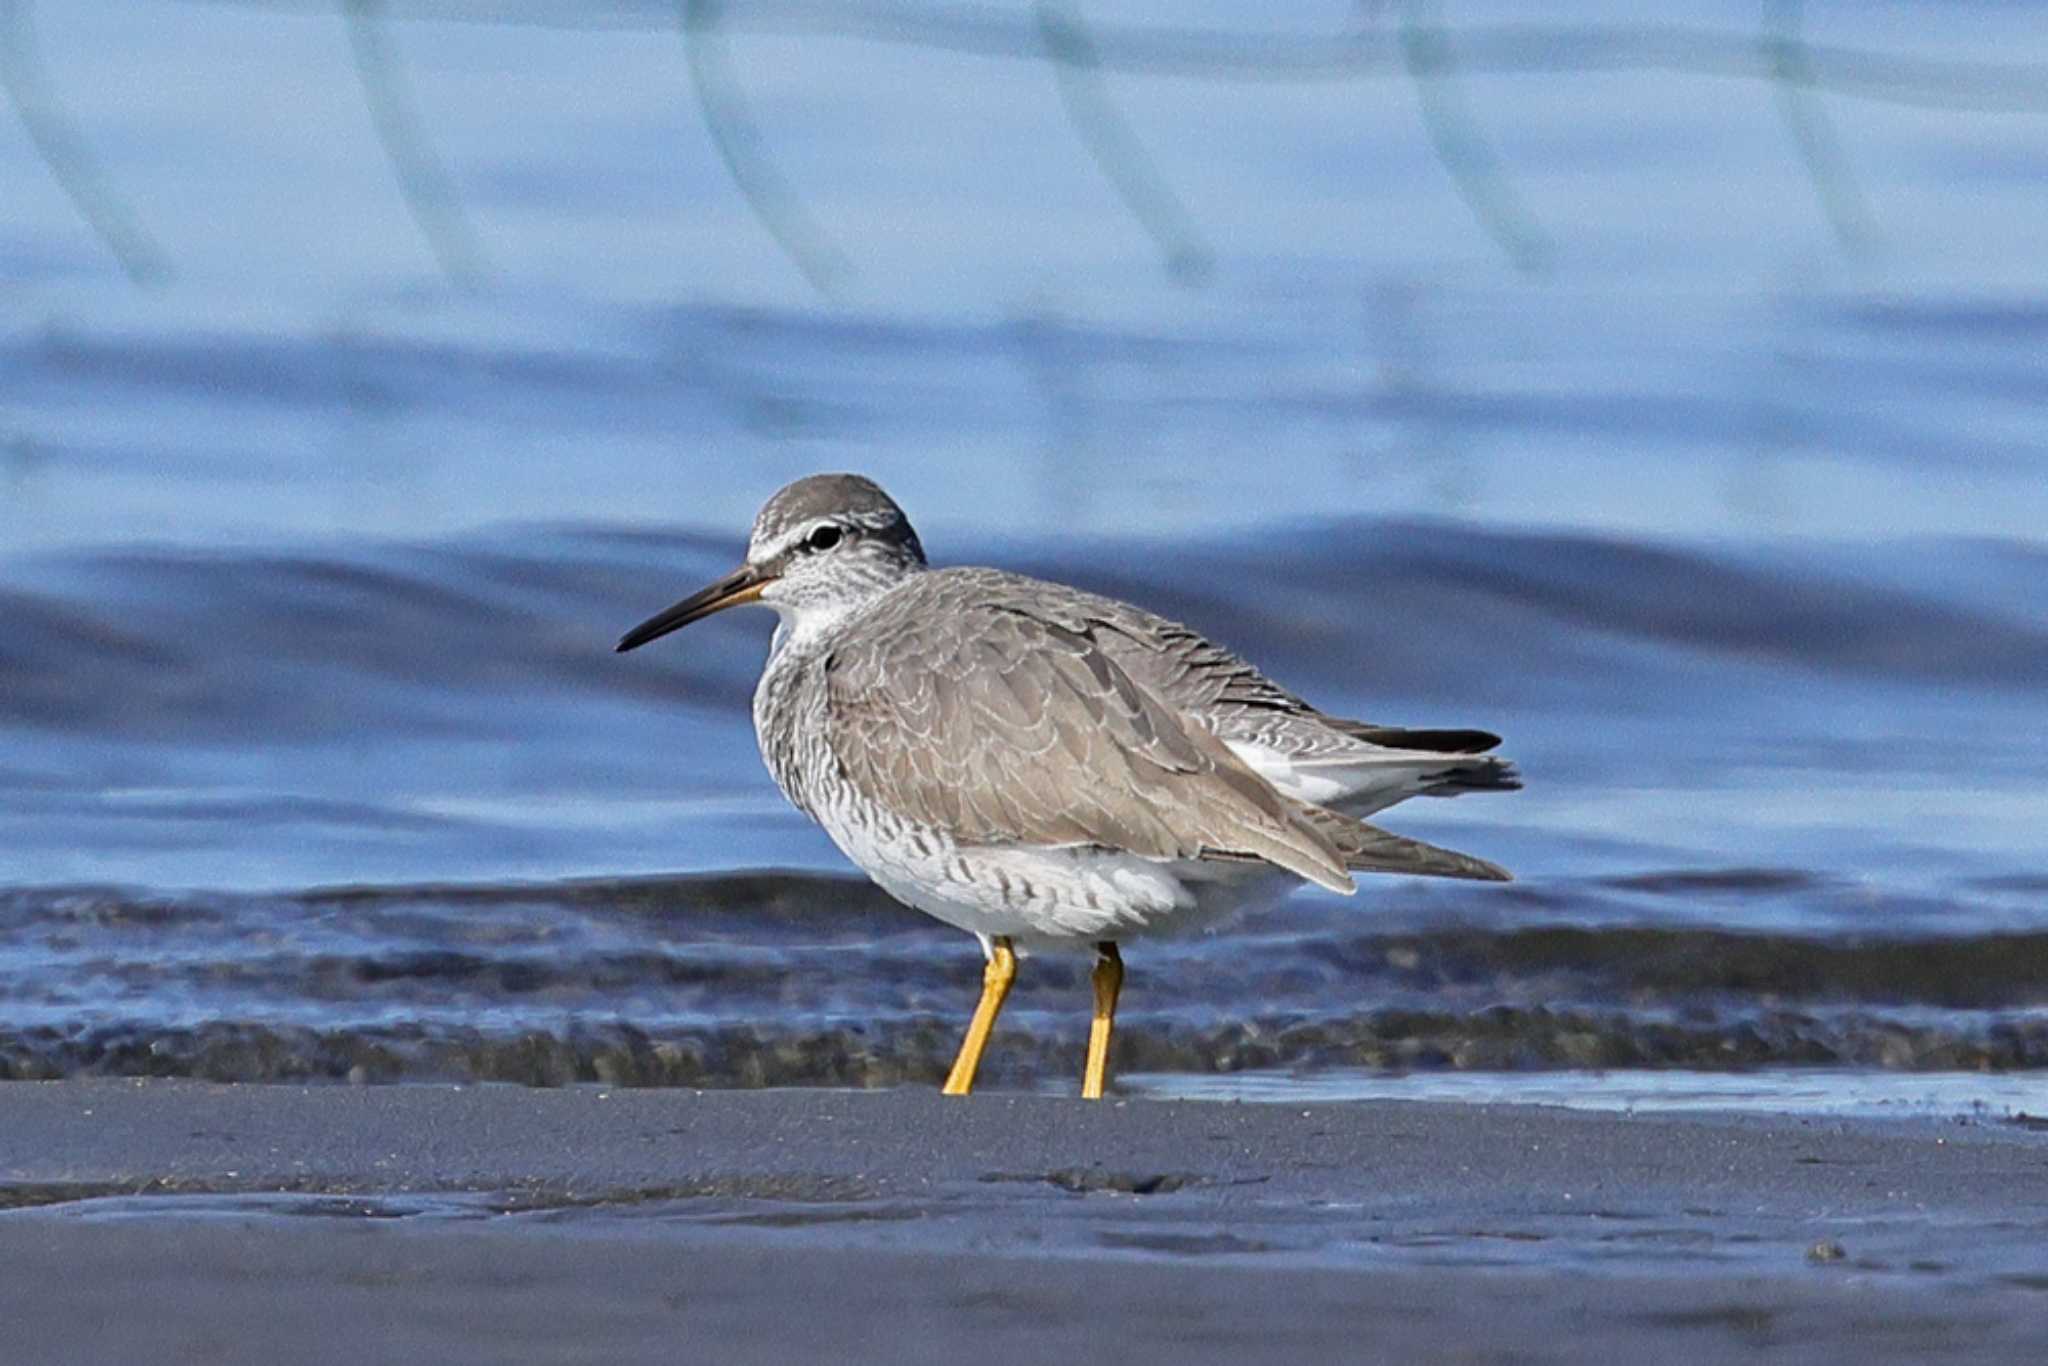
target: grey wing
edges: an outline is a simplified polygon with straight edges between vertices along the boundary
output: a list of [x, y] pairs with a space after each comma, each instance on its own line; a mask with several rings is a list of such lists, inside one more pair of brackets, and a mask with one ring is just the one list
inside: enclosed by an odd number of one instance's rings
[[[1103, 628], [1098, 641], [1138, 682], [1180, 712], [1200, 717], [1206, 726], [1228, 740], [1238, 739], [1293, 750], [1370, 747], [1444, 755], [1477, 755], [1500, 744], [1499, 736], [1477, 729], [1417, 729], [1350, 720], [1329, 715], [1270, 678], [1242, 656], [1184, 625], [1127, 602], [1056, 585], [1031, 583], [1048, 597], [1056, 619], [1072, 626], [1090, 622]], [[990, 571], [971, 571], [985, 576], [983, 591], [1028, 582]]]
[[1126, 602], [1056, 585], [1034, 583], [991, 571], [971, 571], [983, 593], [999, 594], [1029, 587], [1049, 614], [1069, 628], [1084, 629], [1150, 694], [1229, 745], [1238, 756], [1287, 796], [1306, 797], [1362, 815], [1416, 795], [1449, 796], [1466, 792], [1515, 790], [1521, 783], [1511, 762], [1483, 754], [1501, 742], [1493, 733], [1472, 729], [1414, 729], [1353, 721], [1327, 714], [1266, 676], [1246, 659], [1186, 626]]
[[868, 799], [902, 817], [944, 830], [963, 844], [1100, 845], [1160, 860], [1254, 855], [1339, 892], [1354, 890], [1337, 850], [1290, 803], [1200, 726], [1192, 726], [1136, 682], [1085, 628], [1044, 619], [1014, 604], [973, 602], [963, 593], [937, 602], [913, 594], [836, 646], [826, 669], [825, 704], [828, 741], [844, 778]]
[[1507, 870], [1486, 860], [1399, 835], [1338, 812], [1309, 807], [1303, 813], [1331, 843], [1351, 870], [1502, 882], [1514, 880]]

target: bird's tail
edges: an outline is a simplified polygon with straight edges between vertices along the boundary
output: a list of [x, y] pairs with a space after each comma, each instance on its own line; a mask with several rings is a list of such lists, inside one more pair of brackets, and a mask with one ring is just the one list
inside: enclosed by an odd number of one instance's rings
[[[1326, 725], [1391, 753], [1373, 756], [1383, 765], [1408, 771], [1412, 789], [1403, 795], [1453, 796], [1468, 792], [1520, 790], [1522, 782], [1513, 762], [1485, 754], [1501, 742], [1493, 733], [1474, 729], [1416, 729], [1364, 723], [1325, 717]], [[1363, 804], [1367, 810], [1380, 809], [1369, 801]], [[1377, 795], [1362, 791], [1359, 796]]]
[[1425, 784], [1420, 795], [1442, 797], [1454, 796], [1469, 792], [1510, 791], [1520, 790], [1523, 785], [1518, 771], [1512, 761], [1489, 756], [1465, 759], [1424, 775]]

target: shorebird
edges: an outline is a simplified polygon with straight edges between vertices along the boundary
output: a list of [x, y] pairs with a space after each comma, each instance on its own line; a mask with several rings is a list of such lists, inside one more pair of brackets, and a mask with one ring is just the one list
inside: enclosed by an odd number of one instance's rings
[[1081, 1094], [1102, 1096], [1127, 937], [1203, 927], [1303, 880], [1349, 895], [1359, 871], [1507, 881], [1497, 865], [1388, 832], [1360, 819], [1408, 797], [1518, 788], [1514, 766], [1484, 753], [1500, 741], [1483, 730], [1406, 729], [1328, 716], [1194, 630], [1125, 602], [987, 567], [931, 568], [907, 516], [876, 483], [855, 474], [821, 474], [778, 490], [758, 513], [741, 566], [632, 629], [616, 645], [625, 652], [729, 607], [761, 602], [780, 615], [751, 709], [764, 762], [788, 800], [820, 824], [847, 857], [897, 900], [978, 936], [986, 959], [981, 996], [943, 1091], [968, 1094], [1022, 949], [1092, 948], [1094, 1008]]

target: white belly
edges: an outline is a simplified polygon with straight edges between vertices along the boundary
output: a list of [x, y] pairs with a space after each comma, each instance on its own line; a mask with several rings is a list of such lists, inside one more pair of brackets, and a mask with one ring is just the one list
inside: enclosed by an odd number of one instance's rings
[[821, 812], [823, 827], [850, 859], [897, 900], [984, 939], [1003, 935], [1022, 949], [1077, 948], [1135, 937], [1199, 932], [1256, 902], [1278, 894], [1297, 879], [1264, 865], [1184, 861], [1161, 862], [1087, 846], [1051, 849], [1008, 846], [959, 846], [930, 828], [890, 829], [860, 820], [848, 811]]

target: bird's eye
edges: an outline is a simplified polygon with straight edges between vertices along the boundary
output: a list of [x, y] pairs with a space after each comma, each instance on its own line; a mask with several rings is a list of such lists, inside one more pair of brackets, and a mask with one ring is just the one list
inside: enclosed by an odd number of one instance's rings
[[826, 551], [832, 549], [841, 541], [843, 533], [838, 526], [827, 524], [814, 529], [806, 539], [806, 547], [812, 551]]

